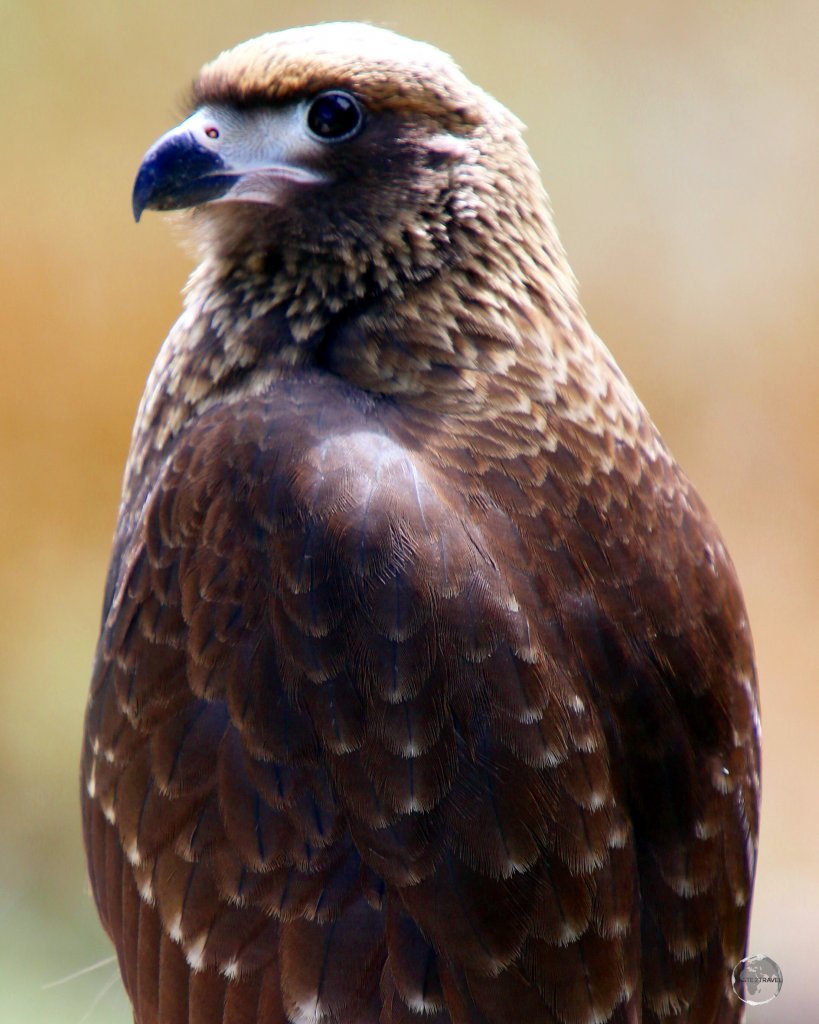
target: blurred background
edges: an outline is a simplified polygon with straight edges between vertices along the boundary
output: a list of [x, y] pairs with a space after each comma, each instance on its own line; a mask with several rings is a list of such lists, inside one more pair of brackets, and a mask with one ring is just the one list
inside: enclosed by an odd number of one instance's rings
[[54, 983], [109, 956], [86, 883], [79, 827], [77, 770], [81, 725], [110, 542], [133, 414], [155, 352], [176, 314], [190, 261], [164, 220], [149, 214], [137, 229], [130, 214], [130, 187], [144, 149], [176, 120], [189, 83], [203, 61], [245, 37], [297, 23], [344, 18], [369, 20], [427, 40], [454, 54], [466, 72], [524, 118], [589, 314], [720, 522], [743, 583], [758, 651], [765, 735], [763, 830], [751, 949], [777, 960], [785, 983], [775, 1003], [748, 1011], [749, 1024], [815, 1020], [819, 980], [812, 956], [819, 947], [819, 803], [813, 779], [819, 768], [819, 127], [819, 8], [814, 0], [757, 0], [718, 4], [533, 0], [416, 0], [408, 6], [374, 2], [269, 2], [120, 2], [0, 0], [0, 345], [0, 1020], [6, 1024], [128, 1024], [130, 1017], [113, 962], [63, 984]]

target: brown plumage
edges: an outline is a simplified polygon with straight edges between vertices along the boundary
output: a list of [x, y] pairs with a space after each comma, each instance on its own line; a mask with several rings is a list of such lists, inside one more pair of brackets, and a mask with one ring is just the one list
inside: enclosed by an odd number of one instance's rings
[[221, 55], [199, 75], [192, 117], [149, 150], [135, 186], [134, 210], [187, 208], [201, 254], [181, 316], [161, 350], [138, 415], [126, 475], [87, 717], [82, 762], [82, 800], [89, 869], [100, 916], [115, 945], [137, 1024], [563, 1024], [739, 1021], [742, 1008], [729, 989], [730, 970], [745, 948], [757, 836], [759, 736], [752, 644], [735, 574], [715, 526], [584, 314], [518, 121], [432, 48], [365, 26], [330, 25], [260, 37]]

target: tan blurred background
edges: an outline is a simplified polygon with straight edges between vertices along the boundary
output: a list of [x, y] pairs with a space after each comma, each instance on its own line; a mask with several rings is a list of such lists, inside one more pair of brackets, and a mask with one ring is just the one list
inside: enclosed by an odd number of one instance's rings
[[813, 779], [819, 767], [819, 283], [819, 8], [814, 0], [745, 0], [741, 3], [560, 2], [417, 0], [402, 10], [392, 3], [264, 2], [194, 3], [0, 0], [0, 674], [0, 1022], [126, 1024], [131, 1019], [112, 964], [56, 987], [44, 987], [109, 955], [87, 891], [78, 822], [77, 764], [83, 710], [122, 469], [135, 407], [154, 354], [175, 315], [189, 262], [162, 218], [150, 214], [137, 229], [130, 216], [130, 187], [142, 153], [176, 118], [188, 84], [203, 60], [243, 38], [288, 25], [342, 17], [372, 20], [439, 45], [525, 120], [592, 323], [607, 341], [722, 526], [743, 582], [758, 650], [765, 732], [763, 836], [751, 947], [778, 960], [785, 975], [780, 999], [747, 1015], [751, 1024], [815, 1020], [819, 981], [812, 954], [819, 948], [819, 804]]

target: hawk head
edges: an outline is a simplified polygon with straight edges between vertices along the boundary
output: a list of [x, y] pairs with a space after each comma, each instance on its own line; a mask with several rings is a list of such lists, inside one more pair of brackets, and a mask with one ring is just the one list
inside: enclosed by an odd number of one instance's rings
[[145, 209], [172, 210], [195, 208], [194, 223], [202, 252], [232, 260], [278, 254], [295, 266], [327, 279], [319, 298], [337, 306], [388, 291], [397, 293], [478, 252], [509, 276], [510, 252], [524, 250], [533, 266], [519, 271], [520, 282], [538, 280], [542, 263], [570, 294], [574, 287], [551, 223], [546, 197], [523, 138], [519, 119], [466, 78], [449, 57], [435, 48], [368, 25], [337, 22], [260, 36], [225, 52], [204, 67], [194, 85], [193, 113], [150, 147], [140, 168], [132, 196], [137, 220]]
[[[208, 309], [230, 296], [234, 323], [257, 322], [272, 303], [285, 314], [287, 331], [277, 331], [280, 361], [290, 365], [323, 361], [331, 334], [333, 371], [368, 392], [435, 395], [435, 401], [474, 405], [483, 416], [487, 374], [526, 394], [543, 376], [544, 361], [566, 361], [556, 350], [558, 334], [572, 335], [585, 320], [536, 167], [525, 144], [519, 119], [464, 76], [451, 59], [436, 48], [368, 25], [337, 22], [260, 36], [225, 52], [204, 67], [194, 84], [193, 113], [154, 144], [145, 156], [134, 187], [133, 211], [189, 209], [202, 260], [187, 301]], [[365, 326], [367, 344], [339, 335], [340, 324]]]
[[209, 239], [224, 249], [250, 245], [255, 251], [293, 246], [324, 254], [366, 253], [378, 241], [386, 272], [421, 277], [442, 261], [452, 222], [478, 214], [484, 148], [487, 134], [514, 144], [520, 136], [516, 119], [467, 80], [449, 58], [433, 47], [364, 24], [328, 24], [265, 35], [229, 50], [204, 67], [194, 86], [194, 110], [180, 125], [162, 136], [146, 154], [133, 189], [133, 209], [137, 220], [145, 209], [168, 210], [195, 207]]

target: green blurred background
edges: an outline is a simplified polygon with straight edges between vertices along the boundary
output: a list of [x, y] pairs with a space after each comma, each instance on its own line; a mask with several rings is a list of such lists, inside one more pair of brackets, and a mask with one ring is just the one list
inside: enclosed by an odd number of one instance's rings
[[764, 814], [752, 949], [776, 958], [785, 973], [780, 999], [748, 1014], [752, 1024], [815, 1019], [819, 977], [812, 963], [817, 942], [819, 805], [813, 780], [819, 764], [819, 444], [819, 8], [814, 0], [663, 4], [636, 1], [560, 3], [415, 0], [403, 9], [392, 3], [195, 3], [0, 0], [0, 340], [0, 702], [0, 1022], [127, 1024], [130, 1016], [112, 964], [53, 988], [48, 985], [109, 955], [86, 884], [78, 821], [77, 766], [83, 710], [122, 468], [135, 408], [154, 355], [175, 314], [190, 261], [161, 217], [147, 216], [137, 229], [130, 216], [130, 188], [141, 154], [175, 120], [189, 82], [202, 62], [242, 38], [297, 23], [343, 18], [372, 20], [437, 44], [525, 120], [591, 320], [615, 354], [722, 526], [743, 582], [757, 644], [765, 728]]

